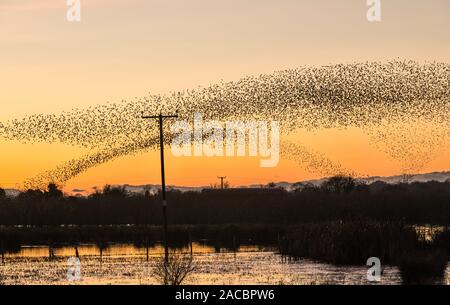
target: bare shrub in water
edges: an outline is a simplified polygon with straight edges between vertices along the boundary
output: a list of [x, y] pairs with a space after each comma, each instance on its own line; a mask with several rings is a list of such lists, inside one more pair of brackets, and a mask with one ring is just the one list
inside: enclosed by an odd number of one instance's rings
[[153, 270], [153, 274], [161, 284], [166, 285], [180, 285], [185, 279], [189, 275], [196, 271], [199, 268], [194, 260], [193, 256], [181, 253], [181, 252], [174, 251], [170, 253], [167, 261], [162, 257], [158, 259]]

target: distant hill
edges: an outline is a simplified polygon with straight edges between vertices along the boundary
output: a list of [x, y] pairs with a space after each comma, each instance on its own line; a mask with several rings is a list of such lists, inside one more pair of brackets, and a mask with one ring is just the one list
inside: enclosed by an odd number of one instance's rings
[[20, 192], [19, 190], [13, 189], [5, 189], [6, 196], [13, 197], [17, 196]]
[[408, 175], [406, 178], [405, 175], [401, 175], [385, 177], [376, 176], [363, 179], [369, 183], [377, 181], [382, 181], [390, 184], [394, 184], [402, 182], [405, 182], [405, 177], [407, 180], [407, 182], [427, 182], [431, 181], [444, 182], [450, 179], [450, 172], [448, 171], [446, 172], [434, 172], [430, 173], [413, 175]]
[[[435, 172], [422, 174], [410, 175], [405, 175], [385, 176], [387, 177], [379, 176], [374, 176], [363, 178], [359, 178], [359, 180], [370, 184], [378, 181], [383, 182], [390, 184], [406, 183], [421, 182], [428, 182], [432, 181], [443, 182], [450, 180], [450, 170], [445, 172]], [[310, 183], [317, 186], [324, 182], [327, 178], [320, 179], [301, 181], [300, 182], [306, 183]], [[283, 182], [275, 183], [279, 186], [284, 188], [288, 190], [292, 187], [293, 183]]]
[[[435, 172], [423, 174], [411, 175], [406, 176], [404, 175], [389, 176], [385, 177], [379, 176], [375, 176], [359, 179], [370, 184], [371, 183], [378, 181], [384, 182], [390, 184], [397, 184], [402, 182], [406, 182], [410, 183], [415, 182], [427, 182], [431, 181], [444, 182], [450, 179], [450, 171], [445, 172]], [[134, 186], [126, 184], [124, 186], [126, 190], [132, 193], [144, 193], [147, 188], [152, 192], [156, 192], [161, 186], [152, 184], [146, 185]], [[182, 191], [200, 191], [210, 186], [191, 187], [179, 186], [169, 186], [168, 189], [176, 189]], [[276, 187], [281, 187], [287, 190], [291, 190], [294, 183], [282, 181], [282, 182], [275, 182]], [[310, 183], [314, 185], [319, 185], [329, 178], [323, 178], [321, 179], [298, 181], [304, 183]], [[261, 188], [267, 186], [264, 184], [253, 184], [249, 185], [239, 186], [241, 188]]]

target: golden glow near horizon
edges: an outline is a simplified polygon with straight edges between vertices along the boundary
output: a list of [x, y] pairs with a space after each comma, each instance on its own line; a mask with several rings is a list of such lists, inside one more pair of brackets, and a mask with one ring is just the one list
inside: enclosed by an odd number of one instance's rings
[[[450, 2], [445, 0], [414, 0], [382, 1], [382, 22], [371, 23], [366, 20], [366, 0], [314, 1], [284, 0], [229, 0], [225, 1], [195, 0], [158, 1], [142, 0], [81, 0], [81, 22], [68, 22], [66, 18], [67, 6], [65, 0], [2, 0], [0, 4], [0, 122], [34, 113], [53, 113], [144, 96], [150, 93], [165, 93], [204, 86], [221, 81], [237, 80], [243, 77], [303, 66], [315, 66], [358, 61], [376, 61], [404, 59], [450, 63]], [[294, 181], [317, 178], [321, 175], [306, 171], [295, 162], [281, 159], [276, 168], [259, 168], [259, 158], [239, 157], [235, 158], [173, 157], [167, 150], [167, 183], [173, 185], [207, 185], [217, 182], [216, 175], [226, 175], [232, 185], [267, 183], [271, 181]], [[337, 130], [299, 131], [292, 139], [326, 155], [330, 159], [363, 175], [390, 175], [403, 173], [401, 165], [369, 142], [369, 137], [359, 129]], [[17, 187], [23, 180], [89, 151], [82, 148], [59, 144], [25, 144], [2, 140], [0, 154], [0, 187]], [[107, 184], [134, 184], [159, 183], [159, 156], [156, 151], [121, 158], [86, 171], [67, 183], [65, 190], [86, 189]], [[420, 172], [450, 170], [449, 147], [444, 147], [434, 160], [423, 167]]]

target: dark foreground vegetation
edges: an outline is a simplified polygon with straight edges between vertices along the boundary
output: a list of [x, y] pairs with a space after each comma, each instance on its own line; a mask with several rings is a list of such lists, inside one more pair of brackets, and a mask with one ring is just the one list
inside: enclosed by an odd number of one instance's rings
[[[295, 190], [288, 192], [279, 188], [251, 189], [208, 190], [201, 192], [168, 191], [169, 240], [172, 247], [187, 246], [190, 241], [201, 241], [218, 249], [237, 250], [241, 244], [256, 244], [276, 247], [285, 258], [292, 260], [307, 258], [335, 264], [352, 265], [365, 265], [368, 257], [377, 257], [385, 264], [398, 265], [404, 282], [408, 284], [428, 283], [442, 280], [450, 253], [450, 231], [447, 227], [450, 222], [450, 183], [433, 182], [390, 185], [378, 182], [369, 185], [361, 184], [349, 177], [333, 177], [319, 186], [307, 184], [297, 184]], [[122, 188], [105, 187], [102, 192], [97, 192], [86, 198], [66, 196], [54, 185], [50, 185], [47, 191], [29, 190], [14, 198], [8, 198], [0, 191], [0, 240], [2, 253], [19, 251], [21, 244], [43, 244], [52, 247], [82, 243], [95, 243], [102, 249], [115, 242], [132, 243], [139, 247], [149, 247], [162, 240], [160, 194], [130, 195]], [[419, 224], [438, 225], [443, 228], [433, 239], [427, 239], [419, 235], [414, 226]]]
[[369, 257], [378, 257], [383, 264], [398, 266], [405, 284], [419, 284], [442, 283], [450, 253], [449, 249], [450, 241], [450, 232], [447, 228], [436, 234], [433, 239], [429, 240], [420, 235], [414, 227], [405, 225], [399, 222], [381, 222], [366, 220], [367, 221], [333, 222], [299, 225], [287, 232], [280, 244], [280, 253], [294, 259], [310, 258], [334, 264], [345, 265], [364, 265]]

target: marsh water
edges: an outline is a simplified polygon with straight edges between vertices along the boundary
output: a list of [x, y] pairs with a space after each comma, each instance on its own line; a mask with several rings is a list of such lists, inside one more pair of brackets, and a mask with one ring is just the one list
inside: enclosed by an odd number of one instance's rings
[[[75, 249], [71, 247], [56, 248], [54, 251], [55, 257], [50, 261], [48, 247], [22, 247], [19, 253], [6, 255], [4, 263], [0, 267], [0, 284], [13, 284], [159, 284], [153, 273], [154, 266], [162, 257], [163, 249], [160, 245], [149, 248], [149, 258], [147, 262], [147, 250], [143, 248], [137, 248], [132, 245], [122, 244], [115, 244], [104, 250], [101, 257], [98, 248], [94, 245], [79, 245], [78, 250], [80, 261], [81, 277], [79, 281], [68, 281], [67, 272], [71, 266], [68, 260], [75, 255]], [[241, 246], [237, 252], [219, 251], [211, 247], [194, 242], [192, 252], [198, 269], [185, 280], [184, 284], [336, 284], [374, 284], [368, 281], [366, 276], [368, 267], [360, 266], [337, 266], [316, 262], [309, 260], [286, 261], [273, 249], [256, 246]], [[381, 282], [375, 284], [401, 284], [400, 274], [396, 267], [384, 266]], [[190, 248], [185, 248], [181, 250], [190, 256]], [[449, 282], [448, 273], [445, 281]]]
[[[187, 277], [183, 284], [221, 284], [225, 285], [256, 284], [316, 285], [327, 284], [401, 284], [402, 282], [398, 268], [394, 266], [382, 266], [381, 282], [368, 282], [367, 277], [368, 266], [337, 266], [306, 259], [291, 261], [282, 258], [274, 248], [254, 245], [241, 245], [237, 251], [215, 248], [204, 244], [193, 242], [192, 249], [188, 247], [176, 250], [188, 255], [193, 255], [195, 263], [197, 267], [196, 271]], [[45, 246], [22, 246], [19, 252], [5, 255], [4, 261], [0, 263], [0, 284], [134, 284], [160, 284], [154, 274], [155, 265], [163, 258], [164, 249], [160, 244], [147, 248], [140, 248], [130, 244], [111, 244], [101, 252], [97, 246], [92, 244], [78, 245], [81, 277], [78, 281], [69, 281], [67, 275], [68, 271], [72, 266], [69, 260], [76, 255], [75, 249], [71, 247], [61, 247], [53, 249], [54, 258], [49, 260], [49, 248]], [[426, 240], [432, 240], [437, 232], [442, 231], [442, 227], [416, 226], [416, 230], [420, 238]], [[446, 271], [443, 284], [450, 285], [450, 264]]]

